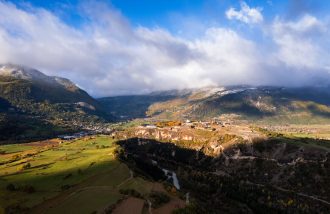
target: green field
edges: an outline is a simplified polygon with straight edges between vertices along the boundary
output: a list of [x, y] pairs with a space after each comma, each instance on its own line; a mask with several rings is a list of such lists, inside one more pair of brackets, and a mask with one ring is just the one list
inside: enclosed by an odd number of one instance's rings
[[11, 153], [20, 152], [32, 149], [35, 147], [26, 145], [22, 146], [21, 144], [13, 144], [11, 145], [4, 145], [0, 147], [0, 151], [2, 151], [6, 153]]
[[58, 206], [54, 208], [49, 209], [46, 213], [52, 214], [63, 213], [92, 213], [93, 211], [97, 211], [97, 209], [101, 209], [115, 203], [124, 196], [116, 192], [105, 188], [103, 189], [98, 189], [84, 190], [78, 193], [68, 197], [63, 203]]
[[[104, 136], [96, 136], [63, 143], [50, 145], [44, 144], [40, 145], [26, 144], [21, 144], [0, 146], [1, 153], [0, 158], [0, 213], [4, 211], [5, 207], [11, 206], [19, 204], [20, 208], [33, 208], [32, 211], [36, 211], [41, 210], [46, 213], [90, 213], [102, 209], [115, 203], [124, 196], [119, 193], [120, 188], [124, 189], [126, 188], [135, 189], [143, 194], [148, 194], [151, 190], [152, 183], [141, 178], [133, 178], [128, 167], [116, 159], [114, 153], [117, 146], [111, 138]], [[14, 186], [14, 190], [9, 188], [9, 184]]]

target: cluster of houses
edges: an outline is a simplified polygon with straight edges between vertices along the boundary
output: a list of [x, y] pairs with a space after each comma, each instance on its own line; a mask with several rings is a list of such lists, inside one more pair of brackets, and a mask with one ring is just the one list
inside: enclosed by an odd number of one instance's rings
[[173, 121], [161, 123], [161, 127], [159, 124], [159, 122], [155, 124], [150, 124], [148, 123], [140, 125], [140, 128], [152, 129], [166, 127], [187, 127], [199, 129], [212, 129], [215, 125], [220, 126], [230, 125], [229, 124], [228, 122], [222, 122], [220, 119], [216, 118], [211, 119], [213, 120], [207, 121], [194, 121], [188, 120], [188, 119], [183, 122], [175, 121]]
[[72, 134], [64, 135], [59, 135], [58, 138], [60, 138], [62, 140], [72, 140], [80, 138], [87, 136], [98, 134], [111, 134], [113, 131], [113, 129], [107, 127], [97, 126], [92, 126], [90, 127], [83, 127], [85, 128], [83, 129], [87, 131], [82, 131]]
[[112, 130], [107, 123], [96, 123], [92, 122], [88, 123], [88, 122], [86, 123], [78, 121], [74, 121], [70, 123], [71, 126], [76, 127], [79, 129], [90, 131], [92, 131], [98, 133], [110, 133]]
[[[188, 119], [184, 121], [172, 121], [162, 122], [148, 123], [142, 124], [138, 127], [145, 129], [153, 129], [166, 127], [177, 128], [184, 127], [188, 127], [194, 129], [200, 129], [215, 130], [214, 126], [220, 126], [225, 127], [223, 126], [228, 125], [228, 122], [224, 122], [222, 121], [218, 118], [214, 118], [208, 121], [196, 121], [188, 120]], [[83, 124], [85, 125], [80, 124], [82, 129], [86, 131], [84, 131], [78, 132], [73, 134], [63, 135], [57, 137], [63, 140], [72, 140], [80, 138], [91, 135], [100, 134], [112, 134], [114, 131], [114, 129], [104, 125], [96, 124], [88, 124], [90, 125]], [[75, 124], [75, 125], [79, 125], [79, 124]]]
[[62, 140], [71, 140], [87, 136], [92, 135], [94, 134], [92, 132], [84, 131], [80, 131], [82, 132], [75, 133], [71, 135], [59, 135], [58, 138], [60, 138]]
[[222, 127], [226, 124], [217, 119], [213, 119], [209, 121], [194, 121], [186, 120], [185, 123], [182, 124], [185, 126], [189, 126], [190, 128], [205, 129], [214, 129], [214, 126], [222, 126]]

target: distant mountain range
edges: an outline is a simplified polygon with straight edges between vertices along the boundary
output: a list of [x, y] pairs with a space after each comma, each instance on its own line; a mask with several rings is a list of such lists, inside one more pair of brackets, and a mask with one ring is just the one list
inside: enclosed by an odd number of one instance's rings
[[234, 86], [228, 87], [211, 87], [196, 89], [175, 90], [155, 92], [143, 95], [118, 96], [95, 99], [68, 79], [46, 75], [39, 71], [28, 67], [10, 64], [0, 65], [0, 141], [41, 138], [54, 136], [60, 133], [65, 133], [82, 129], [85, 125], [102, 124], [116, 120], [125, 120], [137, 118], [151, 117], [155, 119], [174, 120], [183, 120], [187, 119], [202, 120], [216, 117], [270, 123], [317, 123], [330, 122], [330, 87], [302, 87], [298, 88]]
[[204, 119], [222, 116], [244, 120], [265, 122], [270, 123], [311, 123], [330, 122], [330, 87], [304, 87], [296, 88], [274, 87], [262, 86], [264, 87], [236, 86], [230, 87], [210, 87], [198, 89], [194, 89], [176, 90], [152, 93], [147, 95], [126, 96], [108, 97], [99, 99], [100, 103], [110, 112], [119, 117], [129, 119], [137, 117], [153, 117], [159, 119]]
[[0, 140], [9, 139], [31, 138], [54, 135], [58, 133], [73, 130], [84, 123], [112, 120], [114, 117], [106, 113], [98, 101], [93, 98], [69, 80], [64, 78], [58, 77], [48, 76], [35, 69], [17, 65], [9, 64], [0, 65], [0, 134], [1, 132]]

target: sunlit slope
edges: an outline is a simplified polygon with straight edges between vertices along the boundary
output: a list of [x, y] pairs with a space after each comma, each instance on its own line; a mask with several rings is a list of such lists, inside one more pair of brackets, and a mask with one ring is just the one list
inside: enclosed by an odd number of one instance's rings
[[2, 153], [0, 157], [0, 199], [2, 212], [6, 208], [15, 212], [21, 212], [32, 209], [32, 212], [61, 213], [75, 212], [82, 213], [91, 213], [98, 210], [112, 205], [125, 196], [119, 192], [122, 189], [135, 189], [142, 194], [148, 194], [151, 190], [152, 183], [137, 177], [132, 177], [131, 173], [128, 167], [115, 158], [115, 151], [117, 147], [112, 139], [105, 136], [99, 136], [77, 140], [60, 144], [58, 140], [45, 141], [27, 144], [1, 146], [0, 149]]
[[[140, 96], [132, 97], [129, 102], [130, 108], [126, 108], [126, 101], [124, 97], [107, 98], [107, 104], [113, 107], [119, 106], [127, 112], [119, 112], [128, 117], [134, 117], [133, 110], [145, 111], [145, 116], [154, 117], [162, 119], [204, 119], [229, 115], [239, 119], [270, 122], [311, 123], [328, 122], [330, 118], [330, 95], [328, 87], [307, 87], [295, 88], [273, 87], [260, 87], [235, 86], [231, 87], [225, 87], [219, 88], [215, 87], [177, 91], [172, 91], [171, 96], [164, 100], [155, 99], [163, 97], [169, 92], [159, 92], [155, 94], [145, 95], [144, 98], [139, 100], [139, 103], [144, 102], [145, 106], [141, 109], [138, 104], [134, 109], [134, 101]], [[116, 109], [112, 109], [112, 112], [116, 113]], [[153, 102], [149, 101], [152, 96]]]

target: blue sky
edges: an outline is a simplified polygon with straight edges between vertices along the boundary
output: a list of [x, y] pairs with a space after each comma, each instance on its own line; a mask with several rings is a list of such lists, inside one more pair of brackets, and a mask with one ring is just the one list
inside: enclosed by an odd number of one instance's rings
[[290, 0], [286, 1], [272, 0], [231, 0], [114, 0], [110, 1], [74, 0], [47, 1], [43, 0], [0, 0], [0, 63], [17, 63], [37, 68], [50, 75], [64, 76], [72, 80], [95, 96], [103, 96], [119, 94], [146, 93], [151, 91], [194, 87], [217, 86], [237, 84], [298, 86], [316, 84], [330, 84], [330, 65], [329, 61], [330, 39], [330, 1], [322, 0]]
[[[160, 27], [165, 29], [176, 35], [187, 38], [194, 38], [202, 35], [207, 27], [230, 27], [244, 34], [248, 37], [255, 37], [255, 39], [263, 39], [258, 29], [251, 30], [250, 26], [243, 25], [239, 22], [226, 19], [225, 11], [230, 7], [239, 9], [242, 2], [244, 2], [252, 8], [260, 8], [262, 11], [264, 23], [269, 23], [277, 16], [287, 20], [294, 20], [306, 14], [312, 14], [317, 17], [327, 16], [330, 8], [330, 1], [320, 0], [283, 0], [278, 1], [274, 0], [248, 0], [244, 1], [236, 0], [99, 0], [98, 2], [105, 4], [121, 13], [125, 18], [129, 20], [130, 24], [137, 27], [141, 26], [153, 28]], [[51, 11], [59, 17], [62, 21], [71, 26], [76, 28], [80, 28], [85, 24], [86, 20], [85, 14], [81, 13], [81, 6], [87, 2], [94, 2], [90, 0], [59, 0], [55, 1], [35, 0], [12, 0], [11, 2], [20, 7], [24, 8], [28, 5], [45, 9]]]
[[[170, 30], [174, 33], [179, 30], [176, 24], [177, 18], [182, 19], [185, 17], [193, 19], [198, 19], [207, 23], [226, 25], [228, 24], [224, 12], [230, 7], [239, 8], [242, 1], [236, 0], [101, 0], [100, 2], [107, 4], [119, 11], [134, 25], [141, 25], [151, 27], [159, 26]], [[263, 14], [266, 21], [270, 20], [276, 16], [280, 16], [287, 19], [294, 19], [306, 13], [311, 13], [318, 16], [327, 15], [330, 8], [330, 1], [322, 0], [283, 0], [278, 1], [274, 0], [247, 0], [246, 3], [251, 7], [258, 7], [262, 8]], [[80, 5], [89, 1], [81, 0], [59, 0], [55, 1], [35, 0], [13, 0], [12, 2], [19, 6], [24, 6], [30, 4], [35, 7], [41, 7], [56, 13], [64, 21], [70, 25], [79, 27], [84, 22], [84, 18], [79, 12]]]

